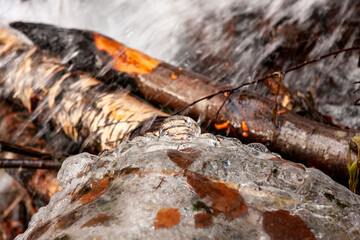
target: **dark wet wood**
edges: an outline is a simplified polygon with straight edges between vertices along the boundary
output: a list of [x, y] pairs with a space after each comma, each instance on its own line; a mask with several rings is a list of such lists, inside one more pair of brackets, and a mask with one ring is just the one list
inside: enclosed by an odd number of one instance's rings
[[[292, 160], [303, 163], [309, 167], [316, 167], [342, 183], [346, 184], [348, 175], [347, 168], [347, 151], [349, 139], [358, 132], [349, 130], [344, 130], [307, 120], [282, 108], [277, 108], [277, 123], [275, 128], [273, 122], [273, 116], [274, 102], [255, 94], [233, 95], [216, 120], [217, 124], [229, 121], [229, 126], [223, 134], [230, 132], [230, 136], [237, 137], [246, 142], [260, 142], [270, 147], [271, 151], [275, 151]], [[152, 72], [144, 74], [122, 73], [131, 76], [136, 86], [134, 92], [138, 91], [144, 97], [151, 102], [177, 110], [187, 106], [198, 99], [210, 95], [223, 89], [229, 89], [229, 86], [219, 84], [204, 76], [186, 71], [181, 68], [175, 67], [166, 63], [160, 63]], [[79, 40], [85, 36], [92, 36], [87, 31], [63, 29], [48, 25], [40, 25], [29, 23], [13, 23], [12, 25], [29, 36], [38, 46], [45, 46], [45, 41], [36, 35], [44, 26], [49, 29], [51, 34], [55, 34], [53, 38], [58, 39], [68, 36], [75, 38], [79, 35]], [[189, 109], [187, 114], [196, 118], [200, 117], [209, 122], [226, 99], [225, 95], [221, 94], [210, 99], [199, 102]], [[93, 43], [85, 48], [103, 60], [103, 67], [107, 65], [111, 56], [104, 58], [104, 52], [98, 50]], [[50, 43], [45, 49], [54, 53], [58, 53]], [[72, 61], [73, 67], [84, 70], [81, 63], [77, 65], [76, 61]], [[242, 123], [246, 123], [250, 130], [245, 132]], [[83, 50], [84, 46], [74, 43], [71, 47], [77, 46]], [[64, 40], [56, 40], [57, 44]], [[97, 64], [96, 69], [102, 68]], [[68, 46], [68, 41], [63, 45]]]
[[[229, 120], [231, 124], [231, 129], [230, 134], [239, 138], [244, 142], [260, 142], [270, 147], [271, 150], [281, 153], [284, 157], [304, 164], [309, 167], [315, 167], [323, 171], [336, 180], [346, 184], [348, 179], [347, 164], [347, 156], [349, 140], [358, 133], [352, 130], [346, 130], [318, 123], [305, 118], [283, 108], [278, 109], [285, 112], [277, 115], [277, 126], [274, 139], [273, 128], [272, 109], [274, 104], [272, 101], [252, 93], [241, 93], [234, 96], [226, 105], [223, 111], [220, 113], [221, 117]], [[242, 121], [246, 122], [248, 128], [247, 137], [244, 137], [244, 131], [241, 126]], [[353, 160], [356, 154], [352, 151]]]

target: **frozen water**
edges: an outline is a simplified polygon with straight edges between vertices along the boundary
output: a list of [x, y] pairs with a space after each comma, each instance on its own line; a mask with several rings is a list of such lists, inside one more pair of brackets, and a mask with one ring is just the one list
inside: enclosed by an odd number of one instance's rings
[[163, 124], [160, 132], [134, 138], [133, 140], [124, 142], [116, 148], [102, 152], [99, 156], [87, 154], [77, 155], [66, 159], [58, 175], [59, 182], [64, 190], [55, 194], [48, 205], [34, 215], [26, 232], [16, 239], [235, 239], [277, 239], [288, 236], [297, 236], [301, 239], [360, 239], [360, 197], [332, 180], [320, 171], [284, 160], [260, 144], [243, 145], [239, 140], [199, 133], [198, 127], [194, 121], [186, 117], [175, 116]]
[[201, 132], [201, 130], [199, 126], [190, 118], [185, 118], [181, 116], [173, 116], [175, 117], [165, 119], [161, 126], [159, 133], [161, 138], [166, 138], [180, 140], [190, 140], [195, 138], [199, 136]]

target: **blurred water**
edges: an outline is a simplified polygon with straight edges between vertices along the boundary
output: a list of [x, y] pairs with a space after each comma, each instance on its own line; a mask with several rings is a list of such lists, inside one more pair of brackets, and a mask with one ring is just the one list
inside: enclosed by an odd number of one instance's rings
[[[107, 0], [103, 1], [59, 0], [17, 1], [0, 0], [1, 7], [0, 16], [5, 21], [16, 21], [21, 20], [55, 24], [60, 26], [89, 29], [108, 35], [129, 46], [144, 52], [154, 57], [206, 75], [217, 81], [236, 85], [267, 73], [288, 68], [293, 65], [337, 49], [359, 44], [360, 2], [356, 0], [339, 1], [335, 0], [270, 0], [256, 1], [246, 0], [240, 1], [230, 0], [220, 1], [190, 0], [168, 1], [164, 0], [144, 1]], [[360, 71], [357, 67], [358, 57], [354, 54], [343, 54], [288, 74], [283, 82], [295, 96], [299, 90], [303, 95], [310, 91], [315, 100], [315, 105], [324, 114], [331, 115], [336, 122], [353, 128], [360, 127], [360, 122], [357, 117], [360, 112], [353, 103], [359, 96], [353, 93], [358, 88], [351, 83], [360, 79]], [[265, 87], [260, 87], [257, 92], [269, 94]]]
[[0, 17], [7, 21], [20, 21], [18, 20], [55, 24], [63, 27], [88, 29], [100, 32], [116, 39], [130, 46], [162, 60], [171, 61], [178, 49], [177, 39], [183, 32], [186, 21], [197, 18], [200, 19], [205, 16], [207, 12], [217, 8], [223, 8], [231, 3], [231, 1], [211, 2], [203, 0], [197, 1], [188, 0], [172, 1], [160, 0], [150, 1], [134, 0], [136, 1], [116, 0], [106, 0], [102, 1], [92, 0], [87, 1], [75, 0], [59, 0], [49, 1], [45, 0], [27, 1], [16, 0], [12, 1], [0, 0], [1, 8], [0, 13]]
[[[217, 9], [208, 13], [207, 17], [199, 23], [188, 22], [187, 30], [180, 38], [181, 49], [176, 56], [176, 60], [187, 69], [202, 73], [218, 81], [238, 85], [242, 83], [275, 71], [283, 71], [292, 66], [342, 48], [350, 47], [355, 45], [360, 46], [360, 2], [352, 0], [342, 1], [331, 0], [321, 1], [279, 1], [241, 1], [222, 9]], [[348, 53], [338, 55], [287, 74], [284, 83], [293, 95], [297, 97], [299, 91], [303, 96], [310, 92], [315, 101], [315, 105], [323, 114], [332, 116], [335, 121], [349, 127], [356, 128], [360, 127], [359, 114], [359, 108], [353, 105], [354, 101], [360, 97], [353, 92], [359, 87], [352, 84], [360, 79], [360, 70], [358, 66], [359, 56], [355, 53]], [[256, 92], [271, 95], [264, 85], [259, 87]]]

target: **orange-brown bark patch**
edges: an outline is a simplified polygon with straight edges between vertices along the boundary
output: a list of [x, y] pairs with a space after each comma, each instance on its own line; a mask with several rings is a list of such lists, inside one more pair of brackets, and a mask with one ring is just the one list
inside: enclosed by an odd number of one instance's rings
[[179, 77], [177, 74], [173, 73], [172, 72], [171, 77], [174, 81], [175, 80]]
[[154, 227], [155, 229], [166, 228], [170, 228], [179, 224], [181, 216], [179, 210], [174, 208], [170, 208], [168, 209], [162, 209], [158, 211], [156, 217], [154, 221]]
[[114, 60], [113, 68], [118, 71], [127, 73], [132, 74], [147, 74], [152, 72], [161, 62], [154, 59], [140, 52], [130, 48], [128, 48], [124, 45], [111, 39], [105, 37], [98, 34], [93, 34], [94, 38], [95, 44], [98, 50], [107, 52]]
[[229, 125], [230, 122], [229, 121], [225, 121], [225, 122], [217, 124], [216, 122], [214, 125], [217, 130], [219, 130], [226, 129]]
[[250, 130], [249, 129], [245, 121], [242, 121], [241, 124], [242, 130], [246, 132]]

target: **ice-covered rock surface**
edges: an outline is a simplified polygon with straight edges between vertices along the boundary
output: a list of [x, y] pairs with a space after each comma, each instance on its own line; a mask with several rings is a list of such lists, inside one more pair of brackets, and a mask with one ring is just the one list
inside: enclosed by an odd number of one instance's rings
[[63, 189], [52, 198], [49, 204], [34, 215], [26, 232], [16, 239], [316, 239], [360, 239], [360, 197], [333, 181], [320, 171], [284, 160], [277, 154], [269, 152], [264, 145], [258, 144], [243, 145], [239, 140], [200, 133], [200, 128], [189, 118], [176, 116], [164, 122], [159, 132], [148, 134], [123, 143], [116, 148], [102, 153], [98, 156], [85, 153], [70, 157], [64, 163], [58, 175], [58, 180]]

